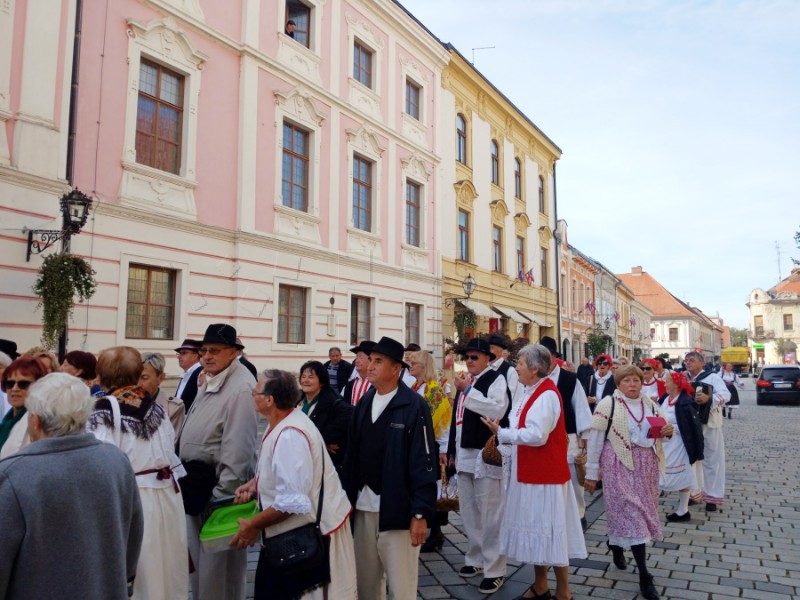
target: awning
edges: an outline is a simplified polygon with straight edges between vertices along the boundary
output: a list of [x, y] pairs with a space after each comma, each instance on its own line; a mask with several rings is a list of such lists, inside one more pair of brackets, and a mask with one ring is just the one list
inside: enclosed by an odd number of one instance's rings
[[542, 327], [551, 327], [543, 318], [539, 317], [532, 313], [525, 311], [517, 310], [521, 315], [525, 317], [530, 321]]
[[483, 304], [476, 301], [468, 300], [458, 300], [458, 302], [467, 308], [471, 310], [477, 315], [482, 317], [491, 318], [497, 318], [497, 314], [493, 311], [486, 305]]
[[528, 319], [524, 318], [515, 310], [504, 307], [493, 306], [491, 308], [507, 319], [517, 323], [523, 324], [523, 325], [528, 323]]

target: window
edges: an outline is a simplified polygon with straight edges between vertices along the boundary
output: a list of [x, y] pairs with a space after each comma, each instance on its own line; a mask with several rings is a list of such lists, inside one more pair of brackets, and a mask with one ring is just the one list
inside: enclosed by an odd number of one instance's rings
[[783, 327], [784, 331], [793, 331], [793, 314], [783, 314]]
[[408, 79], [406, 79], [406, 99], [405, 112], [416, 119], [420, 121], [420, 106], [421, 88]]
[[573, 279], [572, 282], [572, 311], [577, 313], [577, 304], [578, 298], [577, 285], [577, 281]]
[[126, 319], [126, 338], [147, 339], [172, 339], [174, 330], [176, 270], [137, 264], [131, 264], [129, 268]]
[[405, 306], [406, 344], [414, 343], [420, 345], [420, 338], [422, 306], [418, 304], [406, 304]]
[[309, 7], [298, 0], [287, 0], [286, 5], [286, 15], [287, 21], [292, 20], [295, 24], [295, 29], [291, 37], [296, 41], [306, 47], [310, 47], [310, 34], [311, 10]]
[[179, 174], [181, 163], [182, 124], [183, 118], [184, 77], [158, 64], [142, 59], [140, 66], [139, 89], [136, 128], [136, 159], [138, 163], [175, 174]]
[[514, 163], [515, 170], [514, 175], [514, 181], [515, 197], [518, 199], [522, 199], [522, 172], [521, 161], [516, 157]]
[[361, 341], [371, 339], [371, 299], [367, 297], [357, 296], [351, 296], [351, 313], [350, 344], [357, 345]]
[[763, 320], [763, 316], [754, 316], [754, 322], [755, 336], [759, 337], [763, 337], [764, 333]]
[[372, 52], [366, 47], [359, 42], [357, 40], [354, 44], [353, 78], [365, 86], [371, 88], [372, 86]]
[[540, 248], [540, 257], [541, 279], [541, 287], [548, 287], [548, 251], [544, 248]]
[[289, 123], [284, 123], [283, 130], [282, 194], [283, 200], [283, 205], [304, 212], [308, 211], [309, 150], [309, 133]]
[[494, 140], [492, 140], [491, 145], [491, 182], [494, 184], [499, 185], [500, 182], [499, 149], [498, 143]]
[[655, 339], [655, 335], [656, 331], [654, 327], [653, 329], [651, 326], [650, 331], [650, 337], [651, 339]]
[[669, 335], [669, 341], [672, 342], [677, 342], [678, 340], [678, 328], [676, 327], [670, 327], [668, 331]]
[[493, 270], [499, 273], [503, 273], [502, 264], [502, 228], [498, 226], [493, 226], [492, 241], [493, 239]]
[[372, 185], [372, 162], [355, 155], [353, 162], [353, 223], [355, 228], [365, 231], [371, 231]]
[[546, 212], [545, 196], [544, 185], [544, 181], [543, 177], [539, 176], [538, 198], [539, 200], [539, 212], [545, 214]]
[[566, 275], [562, 273], [560, 276], [560, 284], [561, 300], [560, 304], [563, 312], [565, 312], [568, 304], [568, 293], [566, 281]]
[[517, 273], [520, 278], [524, 278], [525, 268], [525, 240], [521, 237], [516, 237], [516, 259]]
[[306, 344], [306, 324], [307, 288], [285, 285], [279, 285], [278, 332], [277, 343]]
[[465, 118], [460, 113], [457, 117], [457, 161], [466, 165], [467, 163], [467, 145], [466, 122]]
[[468, 212], [464, 210], [459, 210], [458, 221], [458, 259], [462, 261], [469, 261], [470, 257], [469, 248], [470, 239], [469, 238], [469, 218], [470, 216]]
[[407, 180], [406, 185], [406, 243], [413, 246], [420, 247], [420, 226], [421, 186], [413, 182]]

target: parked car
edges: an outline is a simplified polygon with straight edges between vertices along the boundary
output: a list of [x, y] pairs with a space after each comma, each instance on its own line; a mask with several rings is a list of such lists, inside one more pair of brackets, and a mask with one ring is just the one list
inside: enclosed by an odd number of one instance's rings
[[756, 399], [758, 405], [793, 403], [800, 403], [800, 366], [794, 365], [769, 365], [764, 366], [756, 383]]

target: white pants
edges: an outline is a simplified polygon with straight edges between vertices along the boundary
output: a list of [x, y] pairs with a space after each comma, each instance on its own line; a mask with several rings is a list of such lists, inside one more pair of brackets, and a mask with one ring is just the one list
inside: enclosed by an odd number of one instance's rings
[[458, 472], [458, 484], [460, 511], [468, 541], [468, 548], [465, 558], [465, 565], [484, 568], [484, 578], [492, 578], [506, 575], [506, 557], [500, 553], [500, 531], [505, 508], [506, 490], [502, 480], [487, 477], [475, 478], [472, 473]]
[[194, 516], [186, 515], [187, 532], [189, 553], [196, 570], [190, 576], [193, 600], [245, 600], [246, 594], [247, 560], [247, 551], [234, 548], [225, 551], [213, 553], [207, 553], [203, 551], [199, 538], [200, 526], [200, 516]]
[[704, 443], [704, 460], [695, 462], [694, 467], [699, 487], [702, 492], [704, 502], [711, 504], [722, 504], [724, 497], [726, 469], [724, 440], [722, 428], [711, 428], [703, 425]]
[[356, 510], [354, 524], [354, 544], [358, 590], [358, 598], [366, 600], [383, 600], [387, 598], [386, 588], [388, 581], [389, 600], [417, 600], [418, 564], [420, 546], [412, 547], [410, 530], [401, 530], [379, 531], [379, 513]]

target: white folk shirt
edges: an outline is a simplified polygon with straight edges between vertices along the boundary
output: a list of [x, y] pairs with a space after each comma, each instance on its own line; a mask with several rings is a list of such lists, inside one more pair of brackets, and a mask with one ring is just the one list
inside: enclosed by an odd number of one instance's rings
[[[380, 512], [380, 495], [372, 491], [368, 485], [364, 485], [358, 496], [355, 509], [368, 512]], [[397, 388], [384, 395], [380, 395], [376, 391], [371, 408], [371, 415], [372, 423], [376, 422], [391, 401], [397, 393]]]
[[[708, 384], [713, 387], [712, 408], [710, 413], [708, 423], [702, 427], [716, 429], [722, 427], [722, 416], [720, 407], [730, 400], [731, 394], [720, 376], [714, 373], [710, 373], [702, 379], [702, 383]], [[694, 382], [696, 377], [704, 373], [701, 370], [697, 375], [693, 376], [687, 370], [686, 374], [689, 378], [689, 382]]]
[[642, 388], [642, 392], [653, 400], [657, 400], [658, 396], [658, 381], [655, 377], [648, 382], [644, 382]]
[[[506, 374], [507, 385], [512, 397], [513, 398], [519, 385], [519, 378], [516, 369], [511, 365]], [[494, 361], [491, 365], [492, 369], [497, 370], [507, 361], [501, 357]]]
[[198, 361], [183, 373], [181, 377], [181, 380], [175, 393], [174, 397], [180, 398], [190, 378], [194, 371], [202, 367], [200, 361]]
[[[464, 410], [467, 409], [491, 419], [495, 419], [504, 415], [508, 405], [506, 380], [502, 377], [497, 377], [490, 387], [486, 397], [471, 384], [463, 392], [459, 393], [456, 411], [456, 467], [458, 471], [467, 473], [475, 474], [478, 460], [482, 462], [480, 449], [462, 448], [460, 443]], [[492, 370], [492, 366], [490, 365], [476, 377], [473, 383], [486, 373]]]
[[[574, 463], [574, 457], [581, 453], [579, 439], [588, 439], [591, 428], [592, 414], [584, 388], [579, 381], [577, 381], [572, 396], [571, 400], [575, 421], [577, 434], [568, 434], [569, 441], [567, 454], [569, 463]], [[548, 377], [557, 385], [561, 371], [562, 370], [557, 364]]]

